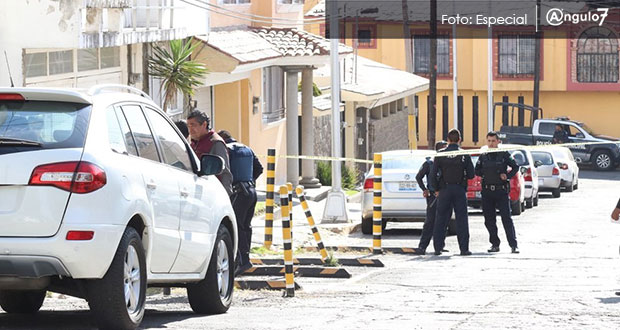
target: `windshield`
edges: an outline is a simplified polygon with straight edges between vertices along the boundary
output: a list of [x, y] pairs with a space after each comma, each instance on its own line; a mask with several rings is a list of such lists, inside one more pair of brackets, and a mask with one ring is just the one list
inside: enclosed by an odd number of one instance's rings
[[510, 152], [518, 166], [525, 166], [529, 165], [529, 162], [525, 151], [521, 150], [516, 150], [512, 152]]
[[[90, 106], [82, 104], [59, 102], [37, 101], [16, 102], [12, 101], [0, 101], [0, 139], [36, 142], [32, 145], [45, 149], [84, 147], [84, 143]], [[9, 144], [0, 149], [10, 146], [14, 149], [17, 145]], [[29, 148], [21, 145], [17, 148], [25, 148], [32, 151], [32, 146]]]
[[411, 155], [401, 155], [399, 156], [395, 155], [391, 155], [384, 158], [382, 164], [384, 170], [397, 169], [409, 170], [413, 170], [417, 171], [421, 166], [426, 159], [426, 157], [415, 156]]
[[551, 154], [547, 152], [532, 152], [532, 155], [534, 159], [534, 161], [542, 161], [540, 162], [544, 165], [553, 165], [553, 158]]
[[587, 126], [587, 125], [583, 123], [579, 123], [579, 126], [589, 134], [593, 136], [597, 135]]

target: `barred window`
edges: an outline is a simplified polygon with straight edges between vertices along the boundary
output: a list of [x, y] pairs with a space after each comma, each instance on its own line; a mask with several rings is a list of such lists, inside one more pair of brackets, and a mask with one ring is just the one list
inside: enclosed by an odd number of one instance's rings
[[498, 51], [499, 56], [498, 71], [499, 75], [533, 75], [535, 70], [535, 42], [536, 40], [533, 35], [511, 35], [509, 36], [499, 36]]
[[619, 68], [618, 39], [611, 30], [603, 27], [593, 27], [583, 32], [578, 40], [577, 49], [577, 81], [584, 83], [616, 83], [619, 79]]
[[[414, 73], [425, 74], [430, 74], [430, 35], [415, 35], [413, 48], [414, 58]], [[449, 40], [447, 35], [440, 35], [437, 39], [437, 74], [450, 74], [450, 63]]]

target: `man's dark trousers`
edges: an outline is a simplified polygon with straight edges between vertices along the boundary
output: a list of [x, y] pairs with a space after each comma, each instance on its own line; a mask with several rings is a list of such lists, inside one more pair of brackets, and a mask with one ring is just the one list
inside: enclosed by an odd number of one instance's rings
[[437, 203], [436, 198], [432, 192], [426, 199], [427, 203], [426, 212], [426, 216], [424, 224], [422, 230], [422, 232], [418, 247], [423, 250], [427, 250], [426, 249], [430, 243], [431, 237], [432, 239], [435, 224], [437, 209]]
[[517, 247], [517, 243], [514, 225], [511, 217], [510, 202], [507, 188], [497, 188], [494, 192], [489, 189], [482, 189], [482, 208], [485, 220], [485, 224], [490, 236], [490, 243], [494, 246], [500, 247], [500, 240], [498, 236], [498, 229], [496, 223], [496, 209], [498, 209], [501, 217], [502, 222], [506, 235], [510, 247]]
[[235, 191], [231, 197], [233, 209], [236, 217], [238, 236], [238, 248], [237, 261], [240, 265], [244, 265], [250, 262], [249, 258], [250, 246], [251, 246], [252, 230], [251, 221], [253, 217], [257, 199], [255, 188], [246, 183], [240, 183], [246, 185], [246, 190], [240, 189], [235, 189]]
[[459, 184], [447, 184], [440, 192], [437, 201], [437, 216], [434, 228], [433, 242], [435, 251], [438, 252], [443, 250], [445, 246], [446, 228], [451, 216], [452, 209], [454, 209], [456, 221], [457, 238], [461, 252], [469, 251], [469, 232], [467, 206], [466, 191], [466, 187]]

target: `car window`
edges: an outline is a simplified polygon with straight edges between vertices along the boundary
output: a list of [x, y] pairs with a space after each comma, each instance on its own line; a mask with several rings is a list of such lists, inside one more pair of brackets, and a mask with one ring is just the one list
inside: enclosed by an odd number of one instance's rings
[[132, 133], [133, 133], [137, 147], [139, 156], [144, 158], [159, 162], [160, 161], [158, 152], [155, 141], [140, 106], [134, 105], [123, 105], [122, 108]]
[[106, 118], [108, 130], [108, 139], [110, 146], [112, 150], [118, 153], [128, 153], [127, 149], [121, 128], [115, 111], [113, 107], [109, 107], [111, 108], [106, 109]]
[[511, 153], [517, 165], [521, 166], [525, 166], [529, 165], [529, 162], [526, 154], [525, 151], [521, 150], [516, 150]]
[[417, 171], [422, 165], [422, 163], [427, 159], [423, 157], [418, 157], [407, 155], [390, 155], [383, 158], [382, 165], [384, 170], [398, 169], [407, 170], [412, 170]]
[[88, 126], [88, 121], [91, 109], [90, 105], [63, 102], [41, 101], [0, 101], [0, 138], [26, 140], [41, 143], [40, 148], [46, 149], [69, 148], [83, 147]]
[[555, 131], [555, 124], [553, 123], [545, 122], [541, 122], [539, 125], [539, 134], [544, 135], [553, 135]]
[[577, 127], [570, 125], [564, 125], [564, 128], [567, 132], [570, 137], [576, 137], [577, 134], [583, 134]]
[[127, 120], [120, 107], [115, 107], [114, 110], [116, 114], [116, 118], [118, 119], [118, 123], [123, 136], [128, 153], [135, 156], [138, 156], [138, 153], [136, 144], [131, 131], [128, 125]]
[[161, 115], [154, 110], [145, 107], [145, 111], [151, 123], [153, 130], [159, 141], [165, 163], [183, 170], [191, 171], [192, 168], [186, 145], [183, 140], [169, 122]]
[[551, 154], [547, 152], [532, 152], [532, 155], [535, 161], [541, 161], [543, 165], [553, 165], [553, 158]]

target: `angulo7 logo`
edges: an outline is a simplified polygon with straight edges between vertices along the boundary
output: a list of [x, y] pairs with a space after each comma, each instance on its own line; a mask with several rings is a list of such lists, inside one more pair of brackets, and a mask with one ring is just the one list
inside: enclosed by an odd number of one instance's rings
[[559, 8], [553, 8], [548, 11], [546, 15], [546, 19], [549, 24], [553, 26], [559, 26], [566, 22], [569, 22], [574, 24], [585, 23], [598, 23], [599, 27], [603, 24], [607, 16], [608, 16], [609, 8], [597, 8], [596, 11], [589, 11], [585, 13], [571, 13]]

